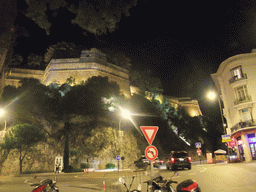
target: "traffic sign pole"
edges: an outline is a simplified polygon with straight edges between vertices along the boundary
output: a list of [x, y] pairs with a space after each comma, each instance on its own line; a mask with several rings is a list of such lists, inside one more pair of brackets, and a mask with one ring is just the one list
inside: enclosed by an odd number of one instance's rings
[[157, 126], [142, 126], [140, 127], [146, 139], [149, 144], [149, 145], [145, 150], [145, 155], [148, 160], [150, 160], [151, 172], [151, 180], [153, 180], [154, 170], [153, 164], [153, 160], [155, 160], [156, 159], [158, 155], [158, 151], [156, 147], [152, 145], [151, 145], [154, 139], [159, 127]]

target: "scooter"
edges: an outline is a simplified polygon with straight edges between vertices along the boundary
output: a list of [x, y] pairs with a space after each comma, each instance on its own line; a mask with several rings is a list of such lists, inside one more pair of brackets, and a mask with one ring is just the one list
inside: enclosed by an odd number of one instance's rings
[[40, 183], [29, 184], [31, 185], [29, 186], [34, 186], [35, 188], [31, 191], [34, 192], [59, 192], [59, 190], [57, 186], [56, 185], [57, 182], [54, 180], [49, 179], [45, 179], [45, 180], [40, 181]]
[[141, 192], [141, 190], [132, 190], [130, 191], [131, 187], [133, 183], [135, 175], [134, 177], [133, 175], [132, 180], [129, 187], [126, 185], [125, 181], [121, 176], [119, 179], [120, 184], [121, 183], [126, 187], [127, 191], [127, 192]]
[[[169, 180], [163, 179], [163, 177], [162, 176], [158, 176], [150, 180], [146, 181], [143, 183], [147, 183], [147, 192], [201, 192], [201, 190], [198, 185], [197, 182], [191, 179], [186, 180], [177, 185], [176, 191], [175, 189], [172, 185], [172, 183], [179, 183], [176, 181], [171, 180], [173, 179], [167, 179]], [[176, 171], [174, 175], [178, 175], [178, 173]]]

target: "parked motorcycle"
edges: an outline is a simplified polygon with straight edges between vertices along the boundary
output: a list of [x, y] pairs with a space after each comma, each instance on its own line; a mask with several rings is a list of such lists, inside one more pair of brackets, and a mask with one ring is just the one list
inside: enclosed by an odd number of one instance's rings
[[[120, 184], [121, 183], [126, 187], [127, 191], [128, 192], [141, 192], [141, 190], [130, 190], [134, 180], [135, 175], [134, 177], [133, 175], [132, 180], [129, 187], [126, 185], [125, 181], [121, 176], [119, 179]], [[139, 186], [138, 188], [140, 188]]]
[[45, 179], [45, 180], [40, 181], [40, 183], [29, 184], [31, 185], [29, 186], [34, 186], [35, 188], [31, 191], [34, 192], [59, 192], [59, 190], [57, 186], [56, 185], [57, 182], [54, 180], [49, 179]]
[[[146, 181], [143, 183], [147, 183], [147, 192], [201, 192], [201, 191], [196, 181], [195, 181], [191, 179], [186, 180], [178, 184], [176, 190], [175, 189], [172, 185], [174, 183], [179, 183], [176, 181], [171, 180], [173, 179], [163, 179], [163, 177], [161, 176], [157, 176], [151, 180]], [[177, 171], [176, 173], [175, 171], [175, 175], [178, 175]]]

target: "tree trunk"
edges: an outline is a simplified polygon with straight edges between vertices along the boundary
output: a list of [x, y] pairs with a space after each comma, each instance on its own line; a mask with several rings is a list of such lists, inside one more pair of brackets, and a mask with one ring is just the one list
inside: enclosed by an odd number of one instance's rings
[[5, 62], [7, 54], [9, 50], [12, 45], [12, 41], [15, 31], [14, 26], [14, 22], [18, 13], [17, 10], [17, 0], [4, 0], [6, 1], [1, 1], [0, 6], [0, 55], [0, 96], [1, 96], [3, 88], [5, 84], [4, 83], [5, 78], [4, 75], [4, 69], [6, 62]]
[[65, 131], [64, 132], [65, 136], [64, 134], [64, 155], [63, 159], [64, 167], [64, 173], [66, 169], [67, 172], [69, 168], [69, 135], [70, 125], [67, 121], [64, 126]]
[[19, 156], [20, 164], [20, 174], [22, 174], [22, 147], [20, 147], [20, 158]]

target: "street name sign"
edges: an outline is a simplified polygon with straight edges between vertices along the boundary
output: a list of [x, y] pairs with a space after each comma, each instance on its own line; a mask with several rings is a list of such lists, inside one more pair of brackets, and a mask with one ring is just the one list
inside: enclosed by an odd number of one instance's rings
[[154, 139], [159, 127], [157, 126], [142, 126], [140, 127], [146, 139], [149, 144], [150, 145], [151, 145]]
[[147, 159], [151, 161], [156, 159], [158, 155], [158, 151], [156, 147], [152, 145], [148, 146], [145, 150], [145, 155]]
[[222, 142], [225, 143], [223, 142], [228, 142], [232, 141], [231, 136], [232, 135], [222, 135]]

